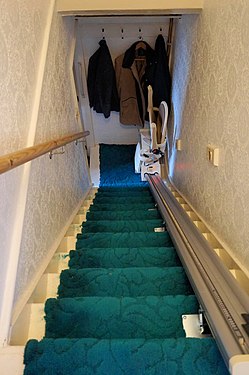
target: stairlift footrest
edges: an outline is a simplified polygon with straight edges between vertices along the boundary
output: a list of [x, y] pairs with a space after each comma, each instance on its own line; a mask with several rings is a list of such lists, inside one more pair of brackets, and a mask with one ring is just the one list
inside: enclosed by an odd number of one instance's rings
[[145, 174], [148, 173], [152, 174], [157, 173], [160, 175], [161, 171], [160, 163], [159, 161], [155, 161], [157, 162], [149, 163], [143, 162], [141, 166], [141, 179], [142, 181], [146, 181]]

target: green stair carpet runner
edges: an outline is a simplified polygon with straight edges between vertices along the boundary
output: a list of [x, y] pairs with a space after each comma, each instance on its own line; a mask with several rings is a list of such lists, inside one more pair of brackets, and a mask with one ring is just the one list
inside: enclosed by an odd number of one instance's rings
[[83, 233], [91, 232], [89, 233], [100, 232], [153, 232], [155, 227], [159, 227], [159, 228], [163, 226], [163, 220], [157, 219], [152, 220], [148, 220], [144, 221], [132, 220], [127, 221], [121, 220], [117, 222], [110, 220], [89, 221], [83, 224]]
[[[82, 226], [82, 233], [77, 236], [76, 251], [70, 251], [69, 268], [61, 273], [58, 298], [48, 299], [45, 306], [46, 331], [43, 341], [30, 340], [25, 349], [25, 375], [45, 374], [50, 375], [193, 375], [201, 374], [222, 375], [227, 374], [227, 370], [216, 346], [213, 338], [186, 338], [182, 325], [182, 314], [197, 314], [199, 305], [173, 246], [170, 236], [167, 232], [155, 232], [154, 228], [164, 227], [163, 221], [155, 207], [148, 187], [135, 176], [130, 167], [135, 146], [101, 146], [101, 186], [87, 215], [87, 221]], [[110, 158], [106, 160], [109, 150], [120, 150], [120, 154], [128, 160], [125, 164], [129, 173], [122, 167], [119, 155], [111, 165]], [[103, 157], [110, 171], [109, 175], [103, 167]]]
[[198, 305], [194, 295], [158, 296], [150, 296], [128, 297], [84, 297], [53, 299], [48, 299], [45, 307], [46, 319], [46, 337], [51, 338], [56, 338], [65, 337], [70, 338], [93, 337], [101, 339], [116, 338], [143, 338], [148, 339], [157, 338], [184, 337], [184, 332], [182, 327], [181, 314], [187, 314], [196, 313], [198, 309]]
[[159, 213], [158, 210], [154, 209], [144, 210], [145, 209], [137, 210], [134, 209], [130, 211], [106, 211], [104, 215], [102, 211], [96, 211], [98, 210], [87, 212], [86, 218], [88, 223], [92, 220], [116, 220], [114, 221], [121, 220], [125, 220], [129, 222], [131, 220], [143, 220], [147, 219], [152, 220], [157, 218], [161, 218]]
[[[182, 267], [145, 267], [129, 268], [91, 268], [71, 269], [62, 271], [58, 293], [59, 298], [72, 297], [93, 296], [112, 296], [121, 297], [125, 296], [134, 297], [142, 295], [144, 296], [148, 295], [161, 296], [177, 294], [192, 294], [193, 292], [188, 281], [185, 273]], [[169, 284], [168, 280], [172, 281]]]
[[79, 269], [92, 267], [107, 268], [118, 267], [116, 268], [135, 267], [173, 267], [181, 264], [174, 248], [172, 247], [144, 247], [118, 248], [112, 247], [114, 248], [100, 248], [86, 249], [75, 251], [71, 251], [70, 254], [69, 267]]
[[131, 211], [134, 209], [136, 210], [153, 209], [153, 203], [151, 202], [147, 202], [129, 203], [129, 202], [126, 198], [126, 203], [97, 203], [92, 206], [92, 211]]
[[102, 204], [100, 203], [107, 204], [123, 204], [123, 203], [127, 204], [127, 203], [131, 204], [135, 204], [139, 203], [139, 204], [143, 203], [147, 204], [152, 203], [151, 207], [153, 207], [154, 201], [153, 197], [151, 196], [146, 196], [144, 197], [140, 192], [140, 195], [136, 195], [134, 198], [130, 193], [130, 196], [119, 197], [121, 196], [113, 197], [114, 198], [107, 196], [97, 195], [94, 200], [94, 205], [97, 206], [97, 204]]
[[156, 244], [158, 246], [172, 246], [172, 242], [167, 232], [154, 233], [150, 232], [129, 232], [113, 233], [109, 232], [101, 233], [89, 233], [77, 235], [76, 249], [94, 247], [126, 247], [124, 246], [133, 247], [140, 247], [145, 246], [152, 247]]

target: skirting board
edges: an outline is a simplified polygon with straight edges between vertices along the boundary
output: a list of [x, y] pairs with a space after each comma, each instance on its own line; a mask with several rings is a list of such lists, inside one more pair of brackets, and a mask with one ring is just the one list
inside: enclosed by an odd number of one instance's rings
[[0, 365], [1, 375], [22, 375], [24, 370], [23, 358], [24, 352], [24, 347], [22, 346], [8, 346], [0, 349]]

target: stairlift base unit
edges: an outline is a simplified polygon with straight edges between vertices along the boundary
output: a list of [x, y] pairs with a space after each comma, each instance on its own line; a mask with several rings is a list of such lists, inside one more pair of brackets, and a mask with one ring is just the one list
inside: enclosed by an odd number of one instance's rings
[[245, 375], [249, 374], [249, 355], [236, 355], [231, 358], [229, 362], [229, 370], [232, 375]]

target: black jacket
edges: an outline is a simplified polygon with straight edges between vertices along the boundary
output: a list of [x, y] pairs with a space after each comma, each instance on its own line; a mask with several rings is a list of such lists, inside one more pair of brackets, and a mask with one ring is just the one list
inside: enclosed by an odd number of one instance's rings
[[113, 64], [109, 50], [105, 40], [101, 40], [99, 43], [100, 46], [98, 50], [90, 57], [89, 61], [87, 83], [90, 107], [94, 109], [98, 113], [103, 113], [106, 119], [109, 117], [111, 111], [119, 111], [119, 100], [116, 85], [116, 79]]
[[153, 105], [158, 108], [161, 102], [162, 101], [166, 101], [170, 112], [171, 100], [171, 78], [169, 70], [168, 62], [168, 58], [166, 52], [164, 39], [161, 34], [156, 38], [155, 49], [156, 63], [155, 65], [153, 83], [152, 85], [153, 89]]

